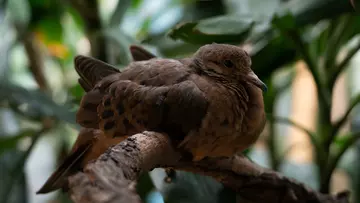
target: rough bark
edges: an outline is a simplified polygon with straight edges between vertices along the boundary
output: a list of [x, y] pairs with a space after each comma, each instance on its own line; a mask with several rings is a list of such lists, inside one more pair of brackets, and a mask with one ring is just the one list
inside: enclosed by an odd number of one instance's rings
[[252, 162], [244, 156], [235, 156], [234, 158], [212, 159], [206, 159], [195, 163], [182, 160], [180, 154], [174, 150], [167, 136], [163, 134], [151, 132], [142, 132], [144, 133], [134, 135], [116, 146], [112, 147], [95, 161], [89, 164], [85, 167], [84, 172], [80, 172], [69, 178], [69, 185], [71, 197], [76, 203], [88, 202], [105, 203], [122, 202], [130, 203], [141, 202], [139, 197], [136, 193], [135, 188], [136, 181], [142, 172], [148, 171], [156, 167], [171, 167], [177, 170], [183, 170], [210, 176], [237, 192], [237, 202], [249, 202], [258, 203], [266, 202], [273, 203], [278, 202], [291, 203], [300, 202], [323, 203], [343, 203], [348, 202], [348, 192], [343, 192], [334, 196], [319, 193], [292, 179], [284, 176], [276, 172], [263, 168]]

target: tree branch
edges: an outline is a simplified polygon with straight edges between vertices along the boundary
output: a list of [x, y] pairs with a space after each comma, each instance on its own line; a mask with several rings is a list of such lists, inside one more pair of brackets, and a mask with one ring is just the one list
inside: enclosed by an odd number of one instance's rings
[[22, 36], [21, 40], [23, 41], [26, 52], [29, 62], [29, 68], [35, 80], [38, 85], [40, 90], [45, 91], [43, 92], [49, 91], [49, 89], [47, 81], [45, 77], [44, 70], [45, 69], [44, 65], [44, 61], [43, 54], [40, 49], [39, 44], [36, 42], [33, 34], [29, 32], [26, 33], [28, 34]]
[[239, 198], [238, 200], [255, 203], [260, 202], [287, 202], [340, 203], [348, 202], [348, 192], [342, 192], [335, 196], [322, 194], [315, 191], [292, 179], [283, 176], [276, 172], [261, 167], [252, 162], [244, 156], [235, 156], [232, 158], [208, 158], [195, 163], [181, 158], [180, 153], [173, 149], [170, 141], [166, 135], [152, 132], [142, 132], [144, 133], [134, 135], [117, 145], [109, 149], [95, 161], [90, 163], [85, 167], [84, 172], [80, 172], [69, 178], [69, 190], [71, 197], [76, 203], [89, 202], [105, 203], [120, 202], [136, 203], [141, 201], [135, 192], [134, 185], [142, 172], [148, 171], [156, 167], [171, 167], [177, 170], [182, 170], [210, 176], [237, 192]]

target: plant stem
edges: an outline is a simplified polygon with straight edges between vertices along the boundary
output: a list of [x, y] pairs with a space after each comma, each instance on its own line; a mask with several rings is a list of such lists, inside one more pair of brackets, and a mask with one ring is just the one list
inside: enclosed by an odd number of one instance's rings
[[[270, 119], [269, 126], [269, 132], [268, 143], [267, 143], [269, 151], [270, 156], [271, 168], [274, 170], [278, 171], [280, 163], [278, 162], [280, 162], [277, 150], [278, 149], [276, 141], [275, 123], [274, 120]], [[272, 100], [270, 109], [271, 108], [270, 112], [272, 115], [274, 108], [274, 103]]]

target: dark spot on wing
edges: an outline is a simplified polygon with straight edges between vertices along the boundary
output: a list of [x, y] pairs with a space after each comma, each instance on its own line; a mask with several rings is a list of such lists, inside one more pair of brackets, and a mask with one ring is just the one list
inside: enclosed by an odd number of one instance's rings
[[229, 123], [228, 119], [224, 119], [221, 124], [222, 125], [228, 125]]
[[107, 110], [103, 111], [103, 112], [101, 116], [102, 119], [106, 119], [111, 117], [114, 116], [114, 112], [111, 110]]
[[122, 115], [125, 111], [125, 109], [123, 105], [121, 104], [123, 103], [120, 103], [117, 105], [117, 109], [118, 115]]
[[104, 130], [109, 130], [115, 126], [115, 122], [113, 121], [108, 121], [110, 122], [106, 122], [104, 126]]
[[85, 103], [81, 106], [85, 109], [92, 110], [96, 110], [98, 105], [97, 104], [89, 103]]
[[106, 107], [106, 106], [110, 106], [111, 104], [111, 100], [112, 99], [108, 98], [104, 101], [103, 105]]
[[123, 122], [123, 123], [125, 127], [125, 128], [129, 128], [133, 127], [130, 123], [128, 119], [124, 119]]

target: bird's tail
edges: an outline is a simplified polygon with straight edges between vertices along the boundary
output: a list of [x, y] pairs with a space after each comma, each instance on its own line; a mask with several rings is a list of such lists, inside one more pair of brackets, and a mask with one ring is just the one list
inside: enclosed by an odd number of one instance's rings
[[92, 146], [91, 142], [80, 146], [65, 159], [64, 161], [48, 179], [42, 187], [38, 190], [36, 194], [43, 194], [48, 193], [61, 188], [66, 188], [68, 184], [68, 182], [67, 178], [71, 175], [72, 175], [81, 170], [82, 166], [82, 163], [84, 159], [85, 155]]
[[96, 129], [88, 128], [82, 128], [79, 133], [78, 137], [70, 153], [61, 164], [55, 171], [48, 179], [45, 183], [37, 192], [37, 194], [43, 194], [48, 193], [61, 188], [64, 189], [68, 189], [68, 177], [82, 170], [85, 165], [90, 161], [96, 159], [107, 150], [110, 146], [115, 145], [119, 143], [129, 136], [126, 136], [111, 138], [105, 136], [102, 131]]
[[98, 139], [101, 135], [101, 132], [98, 130], [87, 128], [82, 128], [79, 133], [77, 138], [69, 154], [61, 164], [49, 178], [37, 193], [38, 194], [42, 194], [50, 192], [67, 186], [67, 177], [83, 169], [84, 162], [88, 161], [89, 157], [89, 153], [94, 145], [94, 140]]

